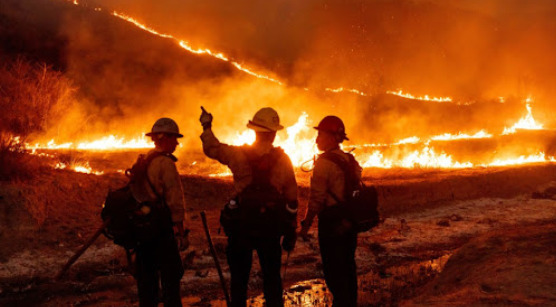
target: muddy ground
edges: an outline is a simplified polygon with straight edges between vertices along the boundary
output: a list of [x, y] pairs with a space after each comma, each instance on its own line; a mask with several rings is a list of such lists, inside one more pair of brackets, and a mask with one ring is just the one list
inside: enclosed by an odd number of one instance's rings
[[[539, 306], [556, 305], [556, 203], [551, 182], [556, 180], [556, 166], [550, 164], [511, 168], [444, 171], [427, 170], [366, 172], [364, 180], [379, 187], [383, 223], [372, 231], [360, 234], [357, 254], [360, 306], [435, 305], [521, 305]], [[65, 170], [48, 170], [31, 180], [0, 184], [0, 306], [137, 306], [134, 280], [128, 272], [125, 254], [122, 249], [103, 237], [99, 238], [60, 281], [52, 281], [53, 277], [72, 254], [99, 226], [101, 205], [107, 190], [125, 184], [124, 175], [113, 173], [100, 176], [76, 173]], [[224, 253], [226, 238], [218, 229], [219, 208], [233, 192], [230, 178], [211, 178], [187, 175], [182, 177], [191, 229], [191, 247], [182, 253], [187, 269], [182, 281], [183, 305], [198, 306], [224, 306], [223, 296], [198, 214], [206, 210], [211, 232], [227, 278], [229, 279]], [[331, 299], [323, 282], [317, 241], [299, 242], [290, 257], [285, 282], [288, 306], [327, 306]], [[253, 307], [262, 305], [260, 298], [262, 281], [259, 267], [255, 264], [251, 273], [250, 292]], [[308, 193], [308, 175], [299, 173], [301, 212], [305, 210]]]

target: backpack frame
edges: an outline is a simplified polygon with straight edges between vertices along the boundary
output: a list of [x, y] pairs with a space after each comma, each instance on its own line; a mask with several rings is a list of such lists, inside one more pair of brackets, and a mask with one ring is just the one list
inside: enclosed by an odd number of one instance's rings
[[330, 152], [324, 153], [319, 157], [332, 162], [340, 168], [344, 174], [344, 199], [343, 201], [328, 188], [327, 193], [337, 202], [327, 215], [329, 221], [333, 219], [346, 219], [351, 222], [356, 232], [364, 232], [369, 230], [378, 225], [380, 220], [378, 209], [378, 192], [374, 186], [366, 186], [356, 175], [354, 169], [356, 162], [354, 156], [348, 153], [349, 161], [347, 161], [340, 156]]

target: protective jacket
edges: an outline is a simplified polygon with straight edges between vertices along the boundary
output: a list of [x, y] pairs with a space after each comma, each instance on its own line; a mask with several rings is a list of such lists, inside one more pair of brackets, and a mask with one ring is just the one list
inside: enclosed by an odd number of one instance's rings
[[[204, 153], [209, 157], [217, 160], [221, 163], [228, 166], [233, 174], [235, 192], [239, 193], [252, 182], [253, 177], [249, 163], [245, 154], [246, 146], [233, 146], [221, 143], [214, 135], [211, 129], [207, 129], [202, 133], [201, 137]], [[270, 182], [285, 198], [289, 202], [297, 202], [297, 186], [292, 163], [287, 155], [283, 154], [271, 169], [270, 174]], [[256, 153], [262, 155], [269, 152], [273, 147], [269, 144], [265, 146], [258, 146], [256, 144], [250, 147]]]
[[[147, 180], [142, 180], [131, 185], [131, 188], [134, 196], [139, 202], [148, 201], [156, 201], [159, 195], [163, 197], [170, 210], [173, 223], [183, 222], [185, 218], [185, 203], [183, 191], [178, 171], [175, 164], [176, 158], [170, 154], [165, 154], [154, 158], [149, 165], [147, 172], [149, 180], [156, 191], [156, 194]], [[153, 149], [147, 155], [151, 154], [158, 149]]]
[[[319, 214], [325, 207], [334, 205], [338, 202], [330, 195], [329, 191], [338, 197], [342, 201], [344, 200], [345, 180], [345, 176], [341, 168], [337, 164], [327, 159], [319, 158], [316, 160], [311, 181], [311, 188], [307, 214], [305, 218], [306, 223], [311, 224], [315, 216]], [[348, 153], [343, 152], [342, 150], [337, 148], [330, 151], [332, 153], [340, 156], [346, 160], [349, 161]], [[354, 165], [354, 170], [359, 180], [361, 177], [362, 168], [358, 164]]]

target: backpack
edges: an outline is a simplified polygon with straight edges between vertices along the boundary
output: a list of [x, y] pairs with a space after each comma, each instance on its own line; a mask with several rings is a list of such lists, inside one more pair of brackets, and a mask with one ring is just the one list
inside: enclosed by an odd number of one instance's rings
[[[254, 236], [280, 236], [284, 234], [286, 227], [286, 201], [282, 194], [270, 183], [270, 171], [283, 153], [283, 150], [279, 148], [274, 148], [268, 153], [258, 157], [250, 148], [246, 148], [244, 152], [251, 168], [252, 178], [252, 182], [247, 186], [222, 210], [220, 221], [227, 235], [235, 233], [247, 234]], [[232, 203], [237, 208], [229, 208]]]
[[[109, 221], [103, 232], [106, 237], [114, 241], [114, 243], [123, 247], [127, 250], [135, 249], [140, 243], [151, 240], [161, 232], [161, 228], [170, 217], [169, 207], [165, 205], [163, 198], [158, 195], [147, 175], [147, 169], [153, 159], [161, 155], [166, 155], [160, 152], [154, 152], [148, 155], [139, 155], [138, 159], [131, 169], [126, 170], [126, 176], [131, 180], [123, 187], [113, 191], [109, 191], [105, 200], [101, 213], [101, 217], [104, 222]], [[158, 201], [146, 202], [138, 202], [133, 195], [131, 188], [131, 184], [141, 180], [147, 180], [151, 188], [158, 197]]]
[[378, 202], [378, 194], [375, 186], [366, 186], [356, 175], [354, 169], [357, 163], [353, 155], [349, 154], [349, 161], [347, 161], [337, 154], [331, 153], [323, 153], [320, 157], [334, 163], [341, 168], [345, 176], [344, 201], [340, 201], [340, 198], [329, 190], [327, 192], [339, 203], [331, 211], [330, 218], [344, 218], [351, 222], [357, 232], [362, 232], [367, 231], [378, 225], [379, 221]]

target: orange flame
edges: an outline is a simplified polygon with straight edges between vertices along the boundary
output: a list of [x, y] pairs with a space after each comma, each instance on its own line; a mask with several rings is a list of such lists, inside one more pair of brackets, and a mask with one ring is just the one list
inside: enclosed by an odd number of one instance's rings
[[88, 162], [82, 163], [76, 163], [68, 165], [68, 164], [62, 162], [58, 162], [54, 167], [56, 169], [68, 169], [77, 172], [90, 174], [99, 175], [101, 175], [105, 173], [101, 171], [93, 171]]
[[509, 128], [504, 128], [503, 135], [506, 135], [515, 133], [517, 129], [536, 130], [544, 129], [543, 128], [543, 124], [537, 123], [533, 117], [532, 114], [532, 109], [529, 103], [533, 100], [531, 98], [527, 98], [525, 102], [526, 102], [526, 104], [527, 114], [511, 127]]
[[52, 150], [59, 149], [71, 149], [86, 150], [109, 151], [127, 149], [131, 149], [154, 148], [153, 143], [144, 137], [138, 137], [133, 139], [127, 140], [125, 138], [112, 135], [108, 135], [99, 139], [88, 142], [83, 141], [76, 144], [72, 142], [57, 144], [53, 139], [45, 144], [38, 143], [31, 145], [26, 144], [26, 148], [31, 150], [44, 149], [48, 149]]
[[418, 97], [408, 93], [404, 93], [401, 89], [397, 91], [387, 91], [387, 94], [390, 94], [410, 99], [426, 101], [441, 102], [452, 102], [452, 98], [448, 97], [430, 97], [427, 95]]

